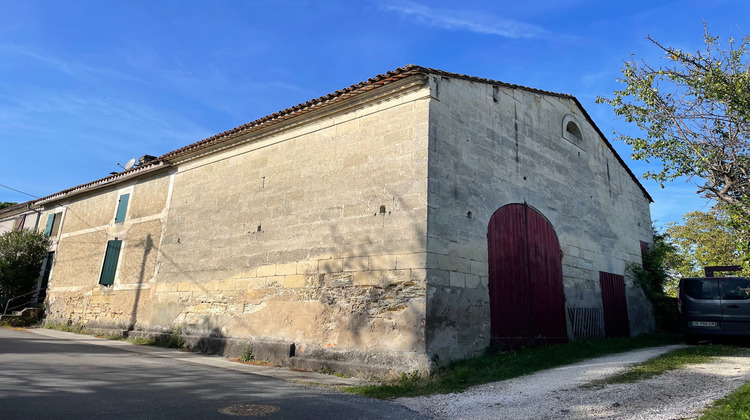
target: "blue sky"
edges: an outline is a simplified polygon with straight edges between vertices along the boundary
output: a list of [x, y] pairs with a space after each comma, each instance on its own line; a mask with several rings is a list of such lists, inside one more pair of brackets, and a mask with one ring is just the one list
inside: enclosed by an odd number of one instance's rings
[[[596, 95], [611, 96], [623, 61], [632, 53], [651, 62], [659, 62], [659, 51], [644, 38], [650, 35], [664, 44], [694, 51], [702, 47], [703, 21], [721, 37], [750, 35], [750, 2], [745, 0], [612, 2], [597, 0], [462, 1], [178, 1], [140, 0], [124, 1], [0, 0], [0, 184], [38, 197], [106, 176], [134, 156], [158, 155], [407, 64], [414, 64], [569, 94], [577, 97], [637, 176], [650, 168], [645, 162], [631, 162], [629, 147], [615, 140], [614, 130], [632, 133], [633, 128], [616, 119], [608, 105], [595, 104]], [[649, 181], [642, 181], [653, 197], [652, 216], [657, 226], [677, 220], [687, 211], [707, 208], [691, 183], [673, 182], [664, 189]], [[0, 186], [0, 201], [26, 201], [33, 198]]]

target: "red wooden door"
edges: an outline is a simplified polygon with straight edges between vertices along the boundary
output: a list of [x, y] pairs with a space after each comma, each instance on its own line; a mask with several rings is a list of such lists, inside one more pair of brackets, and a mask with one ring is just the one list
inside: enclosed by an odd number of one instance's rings
[[605, 338], [624, 337], [629, 337], [629, 324], [625, 291], [624, 276], [605, 272], [600, 272], [600, 282], [605, 330]]
[[511, 204], [498, 209], [490, 220], [488, 229], [489, 285], [491, 320], [491, 334], [494, 342], [503, 345], [517, 345], [535, 341], [567, 341], [564, 295], [562, 281], [561, 254], [556, 233], [550, 223], [534, 209], [524, 204]]

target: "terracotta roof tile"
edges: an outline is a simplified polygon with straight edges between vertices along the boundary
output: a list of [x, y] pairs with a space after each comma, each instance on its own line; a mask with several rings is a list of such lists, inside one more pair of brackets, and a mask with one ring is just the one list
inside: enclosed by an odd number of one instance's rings
[[274, 123], [279, 122], [335, 101], [360, 94], [397, 81], [416, 75], [436, 75], [472, 81], [528, 91], [545, 95], [572, 99], [582, 111], [588, 121], [605, 142], [614, 155], [650, 201], [654, 201], [646, 190], [624, 162], [580, 103], [573, 95], [548, 91], [494, 80], [455, 73], [414, 65], [407, 65], [347, 87], [328, 94], [265, 116], [253, 121], [223, 132], [167, 153], [148, 163], [130, 170], [71, 188], [35, 201], [39, 203], [84, 191], [93, 188], [116, 182], [143, 169], [157, 165], [169, 165], [169, 160], [174, 159], [182, 155], [223, 143], [240, 134], [261, 128]]

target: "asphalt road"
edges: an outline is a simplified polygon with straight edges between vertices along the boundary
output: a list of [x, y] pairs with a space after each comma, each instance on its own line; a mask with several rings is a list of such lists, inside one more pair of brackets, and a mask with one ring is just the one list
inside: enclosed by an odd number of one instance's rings
[[281, 419], [425, 419], [429, 418], [394, 403], [342, 393], [325, 387], [301, 385], [285, 379], [314, 382], [341, 381], [335, 378], [293, 372], [286, 369], [266, 369], [229, 362], [222, 358], [197, 355], [171, 350], [137, 346], [127, 343], [47, 330], [17, 330], [0, 328], [0, 419], [231, 419], [242, 413], [246, 418]]

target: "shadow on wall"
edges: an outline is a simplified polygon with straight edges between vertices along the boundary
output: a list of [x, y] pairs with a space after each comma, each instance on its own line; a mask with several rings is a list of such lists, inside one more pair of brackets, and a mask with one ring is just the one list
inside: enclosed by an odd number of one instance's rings
[[[326, 311], [321, 313], [318, 321], [323, 330], [327, 332], [322, 346], [367, 349], [386, 349], [391, 345], [401, 345], [410, 343], [410, 351], [424, 352], [424, 313], [415, 311], [414, 299], [418, 299], [426, 306], [426, 275], [415, 275], [412, 269], [400, 269], [394, 261], [378, 262], [378, 256], [426, 252], [426, 230], [413, 218], [412, 209], [402, 209], [397, 195], [392, 193], [379, 197], [369, 197], [371, 212], [361, 217], [375, 220], [367, 234], [352, 240], [351, 233], [342, 231], [336, 222], [330, 223], [328, 238], [320, 242], [330, 244], [322, 249], [322, 253], [345, 259], [343, 269], [339, 270], [324, 263], [320, 263], [318, 286], [312, 289], [303, 289], [301, 300], [316, 300], [325, 305]], [[380, 342], [371, 341], [376, 334]]]
[[[264, 300], [272, 299], [280, 292], [292, 296], [295, 302], [318, 302], [323, 307], [315, 317], [307, 320], [294, 319], [293, 322], [309, 322], [316, 335], [300, 338], [312, 346], [319, 346], [321, 350], [347, 349], [367, 352], [392, 349], [397, 352], [406, 351], [420, 353], [425, 351], [425, 335], [426, 277], [424, 268], [399, 270], [392, 255], [425, 252], [427, 238], [425, 228], [413, 218], [423, 210], [401, 209], [398, 196], [391, 194], [383, 198], [382, 193], [369, 198], [371, 212], [361, 215], [363, 230], [346, 232], [336, 219], [323, 228], [318, 247], [310, 246], [305, 259], [315, 258], [315, 254], [331, 254], [337, 262], [329, 265], [322, 260], [316, 274], [308, 274], [307, 284], [297, 289], [274, 290], [278, 284], [265, 284]], [[277, 332], [287, 337], [251, 337], [225, 336], [222, 332], [224, 314], [208, 315], [198, 324], [176, 325], [181, 319], [176, 311], [171, 325], [151, 326], [158, 328], [177, 328], [184, 345], [201, 352], [238, 355], [258, 345], [257, 357], [266, 352], [265, 347], [283, 349], [283, 358], [293, 357], [295, 344], [294, 332], [284, 333], [283, 317], [277, 316], [278, 324]], [[215, 290], [208, 289], [210, 282], [201, 280], [199, 275], [175, 260], [174, 256], [160, 250], [159, 260], [170, 265], [179, 278], [197, 286], [190, 301], [177, 303], [183, 312], [191, 305], [207, 303]], [[131, 332], [137, 328], [138, 308], [148, 257], [155, 247], [150, 235], [137, 245], [143, 248], [143, 255], [136, 293], [128, 328]], [[245, 326], [248, 331], [254, 331], [252, 316], [230, 316], [235, 326]], [[240, 289], [235, 295], [228, 297], [240, 303], [245, 291]], [[277, 250], [272, 243], [261, 244], [266, 252]], [[267, 339], [283, 341], [284, 346], [261, 342]], [[383, 261], [369, 256], [384, 256]], [[347, 259], [347, 267], [342, 266], [342, 259]], [[164, 340], [172, 335], [166, 332]], [[343, 214], [343, 207], [337, 207], [339, 211]]]
[[133, 331], [137, 320], [137, 312], [145, 276], [145, 269], [148, 256], [154, 248], [154, 243], [151, 234], [147, 234], [145, 240], [138, 242], [135, 246], [144, 248], [140, 271], [138, 279], [138, 287], [136, 288], [134, 301], [129, 324], [126, 331]]
[[193, 351], [194, 351], [206, 354], [217, 354], [222, 355], [226, 354], [227, 342], [225, 337], [218, 328], [214, 328], [206, 335], [202, 335], [198, 337], [183, 336], [186, 345]]
[[189, 335], [180, 329], [176, 328], [171, 331], [158, 333], [154, 332], [138, 330], [124, 334], [129, 338], [134, 339], [146, 339], [145, 343], [158, 347], [180, 349], [188, 350], [206, 354], [225, 354], [227, 343], [226, 339], [217, 328], [213, 329], [207, 333], [200, 335]]

